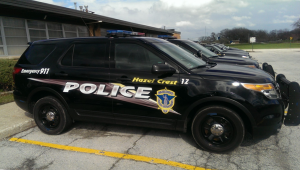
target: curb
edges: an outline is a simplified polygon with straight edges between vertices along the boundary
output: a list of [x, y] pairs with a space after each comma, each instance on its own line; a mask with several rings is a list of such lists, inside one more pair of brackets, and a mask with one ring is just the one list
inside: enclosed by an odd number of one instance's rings
[[28, 120], [22, 123], [14, 125], [10, 127], [0, 130], [0, 139], [2, 139], [16, 134], [26, 130], [35, 126], [36, 126], [35, 122], [32, 118], [32, 120]]
[[10, 94], [14, 92], [13, 91], [9, 91], [7, 92], [1, 92], [0, 95], [6, 94]]

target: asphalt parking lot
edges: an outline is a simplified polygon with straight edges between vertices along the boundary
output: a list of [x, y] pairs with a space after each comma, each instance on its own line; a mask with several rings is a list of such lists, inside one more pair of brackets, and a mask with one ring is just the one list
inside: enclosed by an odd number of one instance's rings
[[[61, 135], [55, 136], [45, 135], [36, 127], [30, 129], [6, 139], [0, 140], [0, 169], [101, 169], [105, 170], [130, 169], [197, 169], [206, 169], [268, 169], [277, 170], [284, 169], [299, 169], [300, 163], [300, 126], [290, 127], [283, 126], [280, 132], [276, 135], [264, 140], [255, 140], [245, 139], [241, 146], [229, 154], [215, 154], [203, 151], [197, 148], [190, 134], [181, 133], [181, 132], [116, 125], [76, 122], [71, 130]], [[299, 71], [300, 55], [300, 49], [286, 50], [257, 50], [249, 53], [261, 63], [266, 62], [272, 65], [276, 73], [284, 73], [288, 79], [300, 83]]]

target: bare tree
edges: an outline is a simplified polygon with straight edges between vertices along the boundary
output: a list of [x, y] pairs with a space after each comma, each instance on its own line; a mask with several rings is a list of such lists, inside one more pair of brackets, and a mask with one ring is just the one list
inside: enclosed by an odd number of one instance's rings
[[208, 36], [202, 36], [198, 38], [198, 41], [201, 42], [207, 42], [205, 43], [210, 42], [210, 37]]
[[300, 27], [300, 17], [299, 19], [292, 24], [292, 25], [295, 29], [299, 29]]

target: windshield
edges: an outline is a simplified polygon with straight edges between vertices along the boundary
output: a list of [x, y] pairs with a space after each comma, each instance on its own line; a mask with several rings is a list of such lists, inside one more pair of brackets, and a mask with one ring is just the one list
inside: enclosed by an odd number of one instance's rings
[[198, 51], [201, 50], [201, 51], [204, 56], [209, 58], [210, 57], [217, 56], [217, 55], [201, 45], [197, 43], [187, 40], [183, 41], [181, 41], [193, 48]]
[[222, 44], [217, 44], [215, 45], [221, 49], [226, 50], [227, 50], [227, 47]]
[[216, 46], [213, 46], [213, 49], [214, 47], [217, 51], [222, 52], [223, 52], [223, 50]]
[[175, 45], [176, 44], [168, 43], [153, 43], [153, 45], [154, 45], [161, 50], [177, 61], [182, 64], [187, 68], [190, 69], [205, 65], [206, 65], [206, 62], [196, 57], [190, 53]]

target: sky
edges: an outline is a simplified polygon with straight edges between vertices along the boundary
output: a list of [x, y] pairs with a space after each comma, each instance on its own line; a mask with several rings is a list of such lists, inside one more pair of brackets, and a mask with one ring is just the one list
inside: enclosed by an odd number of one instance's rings
[[96, 14], [136, 23], [160, 28], [173, 29], [181, 32], [181, 38], [195, 40], [202, 36], [209, 36], [213, 32], [217, 33], [226, 28], [230, 29], [236, 27], [242, 27], [255, 30], [263, 30], [270, 31], [276, 29], [286, 29], [291, 30], [294, 28], [290, 25], [295, 22], [300, 16], [300, 0], [36, 0], [38, 1], [74, 9], [74, 2], [77, 2], [77, 6], [81, 6], [88, 5], [88, 9]]

